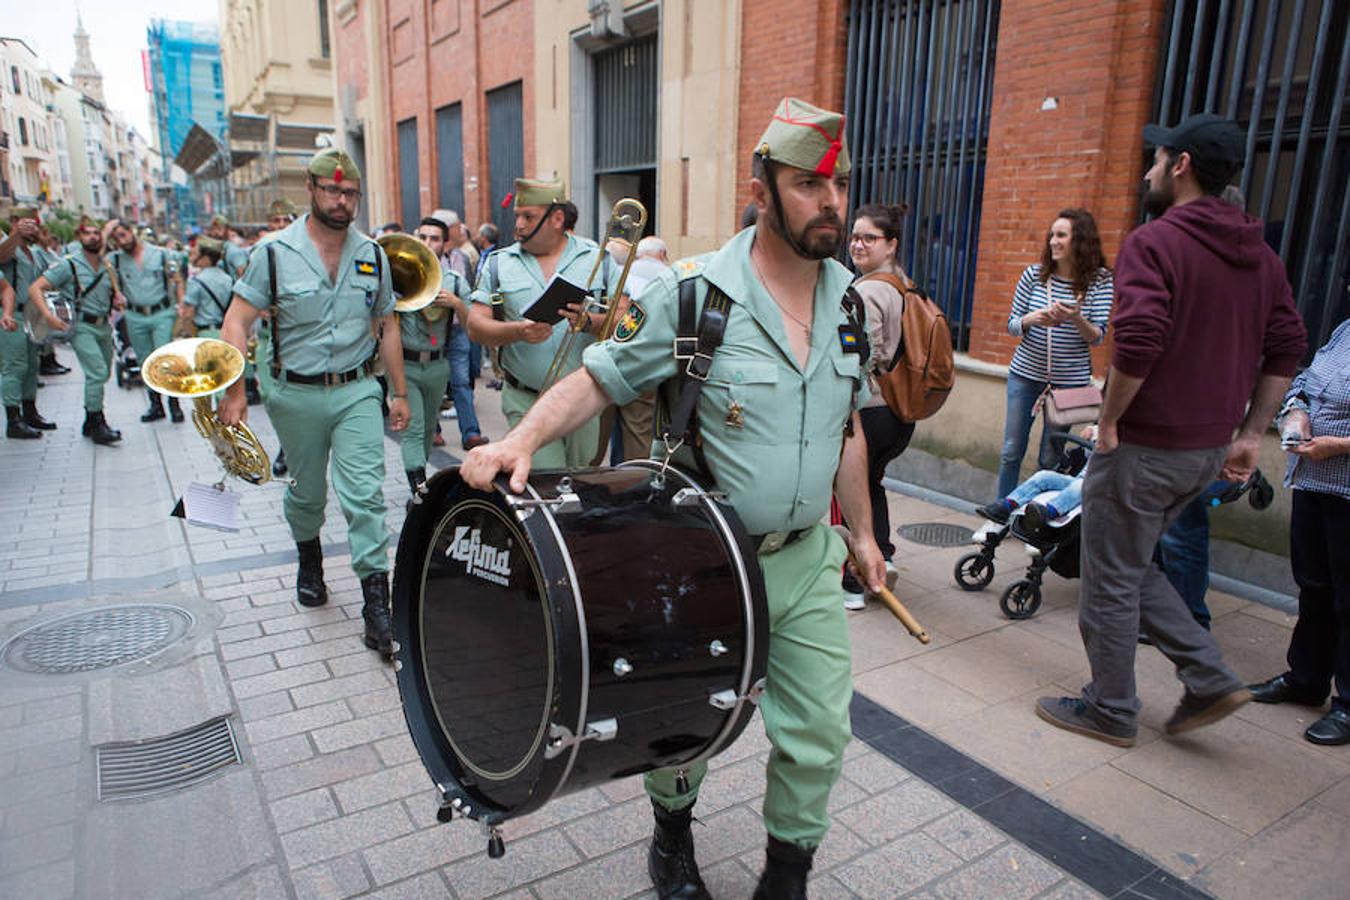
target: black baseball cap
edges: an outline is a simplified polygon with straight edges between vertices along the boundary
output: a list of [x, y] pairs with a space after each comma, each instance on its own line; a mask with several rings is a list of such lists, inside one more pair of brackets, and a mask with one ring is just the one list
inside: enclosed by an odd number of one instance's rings
[[1155, 124], [1146, 125], [1143, 131], [1143, 138], [1146, 145], [1164, 147], [1178, 151], [1187, 151], [1202, 161], [1234, 164], [1241, 163], [1245, 156], [1244, 135], [1239, 125], [1234, 121], [1212, 113], [1204, 113], [1190, 116], [1170, 128]]

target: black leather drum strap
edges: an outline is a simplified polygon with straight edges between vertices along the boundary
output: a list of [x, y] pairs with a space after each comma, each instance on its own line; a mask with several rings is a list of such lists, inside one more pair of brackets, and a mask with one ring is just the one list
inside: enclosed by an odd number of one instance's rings
[[271, 370], [273, 378], [279, 378], [282, 371], [279, 354], [279, 339], [278, 328], [279, 310], [277, 306], [277, 281], [275, 255], [275, 246], [269, 243], [265, 248], [268, 260], [270, 317], [269, 326], [271, 333], [271, 353], [272, 357]]
[[684, 370], [677, 374], [679, 394], [662, 437], [669, 445], [684, 440], [695, 447], [697, 436], [696, 409], [699, 396], [710, 371], [713, 355], [722, 342], [732, 301], [718, 288], [709, 282], [702, 310], [698, 318], [697, 327], [693, 328], [696, 278], [689, 278], [679, 283], [679, 314], [675, 353], [677, 363], [684, 362]]

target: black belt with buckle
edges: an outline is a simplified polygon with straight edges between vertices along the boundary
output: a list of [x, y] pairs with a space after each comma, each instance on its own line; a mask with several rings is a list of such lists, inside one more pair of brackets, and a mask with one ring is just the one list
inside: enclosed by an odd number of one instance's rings
[[132, 310], [137, 313], [143, 315], [153, 315], [169, 308], [171, 304], [169, 300], [165, 300], [155, 305], [147, 307], [137, 306], [133, 305]]
[[808, 532], [808, 528], [787, 531], [779, 531], [756, 535], [751, 535], [750, 539], [759, 554], [773, 553], [798, 541]]
[[445, 356], [445, 352], [443, 349], [430, 351], [417, 351], [404, 348], [403, 353], [404, 360], [410, 362], [426, 363], [436, 361]]
[[501, 373], [507, 384], [519, 390], [538, 395], [539, 391], [524, 384], [520, 380], [515, 377], [508, 371], [502, 368]]
[[286, 370], [282, 372], [282, 376], [286, 382], [307, 385], [322, 385], [326, 387], [338, 386], [355, 381], [370, 374], [372, 370], [372, 364], [368, 361], [352, 369], [339, 373], [331, 373], [301, 374]]
[[107, 316], [98, 316], [86, 313], [81, 313], [81, 321], [95, 326], [105, 324], [108, 320]]

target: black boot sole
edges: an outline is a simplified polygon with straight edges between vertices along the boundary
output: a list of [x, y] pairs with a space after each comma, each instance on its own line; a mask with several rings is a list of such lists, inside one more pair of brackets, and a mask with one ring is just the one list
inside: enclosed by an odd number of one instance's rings
[[25, 430], [17, 429], [11, 426], [7, 428], [6, 433], [7, 439], [17, 439], [21, 440], [38, 439], [42, 438], [42, 432], [25, 425]]
[[326, 604], [328, 599], [326, 588], [317, 598], [309, 599], [307, 595], [297, 592], [297, 602], [302, 606], [309, 608], [313, 608], [322, 606]]
[[387, 645], [379, 640], [368, 635], [364, 635], [363, 640], [366, 647], [372, 650], [375, 650], [387, 659], [392, 659], [394, 653], [392, 645], [392, 639]]

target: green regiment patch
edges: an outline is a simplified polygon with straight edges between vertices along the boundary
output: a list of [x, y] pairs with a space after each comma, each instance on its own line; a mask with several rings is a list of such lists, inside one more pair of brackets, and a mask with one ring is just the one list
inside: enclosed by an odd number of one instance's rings
[[636, 301], [632, 301], [624, 315], [616, 328], [613, 338], [615, 342], [625, 342], [636, 336], [646, 319], [646, 312]]

